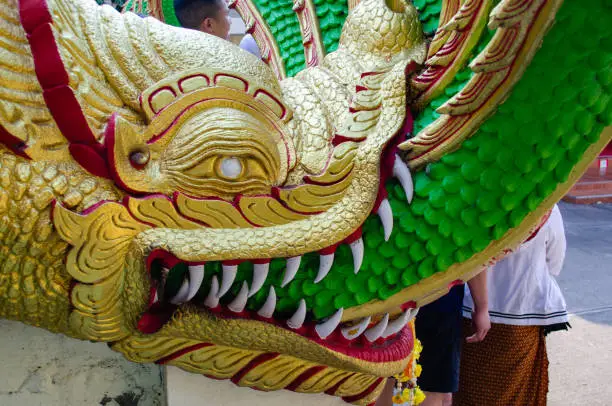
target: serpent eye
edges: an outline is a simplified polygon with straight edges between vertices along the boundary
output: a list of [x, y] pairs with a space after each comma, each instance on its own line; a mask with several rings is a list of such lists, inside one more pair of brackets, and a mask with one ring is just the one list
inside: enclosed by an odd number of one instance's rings
[[244, 169], [242, 162], [239, 158], [233, 157], [226, 157], [221, 160], [219, 166], [219, 174], [223, 177], [230, 180], [238, 179], [242, 174]]

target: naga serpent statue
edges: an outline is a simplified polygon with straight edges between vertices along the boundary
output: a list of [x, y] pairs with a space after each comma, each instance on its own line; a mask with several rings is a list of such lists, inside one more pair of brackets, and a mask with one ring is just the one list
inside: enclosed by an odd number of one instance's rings
[[158, 18], [144, 18], [87, 0], [0, 0], [0, 316], [82, 339], [105, 342], [132, 361], [159, 363], [266, 391], [282, 389], [334, 395], [359, 406], [374, 403], [387, 377], [398, 373], [413, 361], [415, 311], [474, 275], [529, 236], [555, 202], [567, 192], [611, 138], [612, 102], [612, 6], [608, 0], [331, 0], [233, 0], [230, 4], [239, 12], [261, 48], [263, 62], [222, 39], [179, 27], [170, 0], [130, 3], [127, 9]]

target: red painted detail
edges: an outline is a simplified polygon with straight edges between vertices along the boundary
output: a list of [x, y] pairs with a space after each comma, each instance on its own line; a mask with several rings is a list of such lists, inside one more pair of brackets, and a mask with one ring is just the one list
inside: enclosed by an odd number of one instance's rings
[[345, 402], [349, 403], [353, 403], [358, 401], [359, 400], [364, 398], [372, 393], [379, 385], [382, 382], [383, 378], [378, 378], [377, 380], [364, 391], [359, 394], [351, 396], [343, 397], [342, 398]]
[[89, 145], [73, 143], [69, 145], [69, 150], [72, 156], [77, 162], [82, 163], [87, 162], [87, 164], [81, 164], [88, 172], [96, 176], [109, 179], [111, 178], [107, 162], [96, 150]]
[[262, 89], [260, 89], [255, 92], [254, 97], [256, 98], [259, 93], [260, 93], [264, 94], [275, 101], [282, 109], [282, 113], [280, 117], [282, 119], [286, 117], [287, 111], [286, 107], [284, 105], [279, 99], [268, 92]]
[[548, 211], [548, 212], [543, 218], [538, 226], [532, 233], [523, 243], [524, 244], [530, 241], [537, 236], [539, 232], [548, 220], [552, 212], [553, 211]]
[[357, 108], [353, 106], [349, 107], [349, 112], [352, 114], [362, 111], [373, 111], [378, 110], [380, 109], [382, 105], [380, 104], [375, 105], [377, 106], [369, 107], [363, 107]]
[[149, 108], [157, 115], [167, 107], [166, 105], [158, 110], [155, 110], [153, 106], [153, 98], [161, 92], [167, 90], [171, 92], [174, 97], [176, 97], [176, 93], [173, 88], [172, 88], [168, 86], [164, 86], [156, 91], [149, 95], [148, 102]]
[[21, 23], [26, 33], [30, 33], [37, 27], [46, 23], [52, 23], [52, 18], [47, 5], [46, 1], [38, 0], [19, 0], [20, 17]]
[[198, 350], [206, 347], [213, 346], [213, 344], [207, 343], [200, 343], [192, 346], [187, 347], [161, 359], [155, 362], [155, 363], [159, 365], [163, 365], [181, 356]]
[[[135, 219], [139, 222], [147, 225], [153, 228], [157, 228], [158, 226], [152, 223], [143, 220], [137, 217], [131, 209], [129, 205], [130, 201], [136, 199], [135, 197], [127, 195], [122, 200], [122, 204], [128, 211], [132, 216]], [[138, 198], [137, 200], [165, 199], [172, 204], [174, 203], [168, 196], [161, 194], [152, 194], [148, 195]]]
[[341, 385], [343, 385], [349, 378], [353, 376], [354, 375], [350, 375], [345, 377], [339, 381], [333, 386], [324, 392], [325, 394], [333, 396], [337, 392]]
[[381, 157], [380, 172], [380, 177], [379, 192], [373, 208], [372, 212], [376, 213], [378, 210], [382, 201], [387, 198], [388, 195], [385, 186], [386, 181], [392, 176], [394, 165], [399, 144], [406, 140], [406, 135], [411, 134], [414, 128], [414, 120], [411, 111], [407, 109], [404, 123], [401, 130], [394, 137], [386, 148]]
[[360, 226], [349, 236], [344, 240], [343, 241], [344, 244], [350, 244], [358, 240], [362, 237], [362, 226]]
[[137, 329], [144, 334], [153, 334], [159, 331], [171, 318], [177, 307], [169, 304], [161, 304], [158, 302], [152, 306], [149, 310], [142, 315], [138, 321], [137, 325]]
[[155, 261], [160, 261], [165, 268], [171, 269], [175, 266], [182, 262], [175, 256], [162, 249], [155, 249], [147, 256], [146, 263], [147, 271], [150, 273], [152, 266]]
[[51, 89], [61, 86], [67, 86], [69, 82], [69, 77], [60, 56], [58, 48], [53, 34], [52, 23], [45, 23], [35, 28], [33, 31], [27, 33], [27, 37], [29, 41], [35, 66], [35, 71], [40, 84], [44, 90]]
[[231, 380], [234, 384], [238, 385], [241, 379], [249, 372], [253, 369], [262, 364], [275, 358], [279, 356], [279, 353], [265, 353], [256, 357], [231, 378]]
[[178, 86], [180, 91], [184, 93], [185, 92], [183, 88], [183, 82], [189, 79], [197, 77], [200, 77], [205, 79], [207, 83], [207, 86], [210, 86], [210, 79], [207, 75], [201, 74], [197, 74], [195, 75], [191, 75], [184, 78], [180, 80]]
[[242, 260], [225, 260], [227, 261], [222, 261], [222, 265], [228, 266], [232, 266], [239, 265], [244, 262], [246, 261]]
[[[254, 223], [249, 220], [244, 214], [241, 210], [239, 206], [239, 202], [242, 196], [238, 195], [233, 201], [229, 201], [221, 198], [212, 196], [203, 198], [189, 195], [179, 192], [173, 192], [173, 198], [175, 205], [179, 196], [182, 195], [194, 200], [207, 201], [207, 200], [222, 201], [231, 204], [235, 208], [245, 221], [251, 225], [255, 228], [262, 227]], [[210, 225], [205, 223], [200, 220], [186, 215], [182, 213], [177, 209], [178, 212], [185, 218], [195, 223], [210, 227]]]
[[405, 303], [400, 306], [403, 312], [404, 311], [410, 309], [414, 309], [417, 307], [417, 303], [414, 301], [410, 301]]
[[150, 308], [154, 303], [153, 302], [155, 298], [155, 295], [157, 291], [158, 287], [158, 282], [152, 279], [151, 284], [149, 295], [148, 307]]
[[325, 366], [316, 366], [308, 369], [301, 374], [292, 382], [288, 386], [284, 388], [291, 391], [296, 391], [299, 386], [315, 375], [328, 368]]
[[238, 76], [225, 73], [219, 73], [215, 75], [214, 80], [215, 85], [217, 84], [218, 78], [223, 77], [227, 77], [239, 80], [240, 81], [244, 84], [244, 91], [247, 92], [249, 88], [249, 82], [244, 79]]
[[31, 159], [25, 150], [29, 147], [21, 140], [10, 133], [0, 124], [0, 143], [17, 155], [27, 159]]
[[363, 78], [371, 76], [375, 76], [381, 74], [381, 72], [365, 72], [361, 74], [361, 78]]
[[252, 263], [255, 264], [268, 264], [272, 261], [268, 258], [264, 258], [262, 259], [253, 259], [248, 261]]
[[333, 182], [328, 183], [320, 182], [316, 180], [312, 177], [308, 175], [303, 178], [303, 181], [307, 184], [323, 186], [331, 185], [339, 183], [346, 179], [351, 173], [352, 172], [349, 172], [341, 178]]
[[46, 0], [19, 0], [20, 19], [28, 40], [32, 54], [36, 75], [42, 89], [45, 102], [63, 136], [72, 144], [84, 144], [91, 148], [71, 148], [70, 151], [76, 161], [85, 169], [96, 176], [107, 177], [108, 170], [104, 168], [106, 166], [102, 149], [88, 123], [77, 99], [69, 84], [69, 75], [61, 58], [57, 43], [54, 36], [52, 27], [53, 21]]
[[356, 93], [360, 93], [359, 92], [370, 90], [368, 88], [362, 85], [357, 85], [355, 91], [356, 89]]
[[454, 281], [453, 280], [450, 284], [449, 282], [448, 288], [449, 290], [456, 286], [459, 286], [464, 284], [464, 281], [463, 281], [459, 279]]
[[108, 167], [110, 176], [119, 187], [126, 191], [135, 194], [143, 193], [132, 189], [122, 180], [117, 168], [117, 165], [115, 157], [116, 127], [116, 123], [118, 116], [115, 112], [109, 120], [105, 130], [105, 146], [107, 157]]
[[344, 136], [337, 134], [334, 136], [332, 140], [332, 145], [335, 147], [345, 142], [360, 142], [364, 141], [367, 137], [353, 138]]
[[77, 143], [96, 144], [98, 143], [89, 126], [81, 109], [80, 105], [71, 89], [67, 86], [60, 86], [50, 89], [45, 89], [43, 93], [46, 104], [63, 135], [72, 143]]
[[339, 244], [338, 242], [337, 244], [335, 244], [320, 250], [318, 253], [321, 255], [327, 255], [334, 254], [336, 251]]

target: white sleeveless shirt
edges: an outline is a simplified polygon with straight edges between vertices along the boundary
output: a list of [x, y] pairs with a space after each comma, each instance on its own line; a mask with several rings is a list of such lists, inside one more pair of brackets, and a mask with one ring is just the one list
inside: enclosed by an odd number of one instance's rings
[[[568, 317], [564, 297], [554, 277], [560, 273], [566, 252], [566, 242], [562, 217], [556, 204], [547, 222], [532, 239], [524, 243], [514, 252], [490, 268], [487, 275], [489, 311], [491, 322], [500, 324], [519, 325], [549, 325], [568, 322]], [[474, 305], [467, 284], [463, 306], [464, 317], [470, 318]]]

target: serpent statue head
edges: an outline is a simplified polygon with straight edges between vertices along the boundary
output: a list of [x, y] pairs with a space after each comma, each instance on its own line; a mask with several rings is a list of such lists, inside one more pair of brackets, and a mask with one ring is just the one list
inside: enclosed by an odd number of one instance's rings
[[[576, 132], [560, 125], [553, 141], [538, 115], [524, 114], [535, 127], [530, 137], [516, 135], [515, 118], [527, 96], [511, 94], [559, 8], [561, 2], [527, 1], [517, 8], [502, 0], [493, 11], [491, 1], [444, 2], [439, 30], [427, 40], [424, 16], [407, 0], [368, 0], [343, 2], [338, 27], [329, 32], [319, 26], [329, 10], [310, 1], [297, 1], [283, 16], [303, 40], [282, 47], [279, 30], [265, 5], [245, 0], [232, 1], [261, 47], [263, 62], [221, 39], [97, 6], [90, 0], [0, 0], [0, 38], [14, 57], [0, 67], [13, 74], [0, 75], [1, 207], [10, 230], [3, 234], [4, 279], [16, 280], [0, 290], [0, 315], [84, 339], [107, 342], [131, 360], [176, 365], [186, 370], [264, 390], [289, 389], [302, 392], [326, 392], [356, 404], [371, 404], [382, 388], [383, 379], [415, 363], [413, 318], [419, 308], [480, 271], [485, 265], [523, 240], [609, 137], [600, 135], [609, 105], [590, 113], [591, 126], [584, 124], [587, 109], [573, 116], [581, 134], [572, 144], [562, 134]], [[170, 23], [174, 17], [163, 2], [149, 2], [149, 12]], [[541, 98], [564, 81], [559, 73], [541, 84]], [[529, 88], [542, 75], [527, 73], [516, 89]], [[609, 94], [609, 80], [597, 73], [595, 84]], [[141, 1], [127, 7], [142, 13]], [[504, 99], [499, 115], [489, 118]], [[558, 114], [556, 105], [542, 114]], [[337, 39], [332, 50], [326, 39]]]

